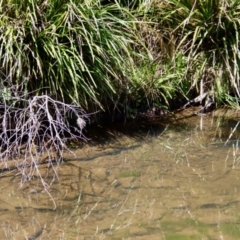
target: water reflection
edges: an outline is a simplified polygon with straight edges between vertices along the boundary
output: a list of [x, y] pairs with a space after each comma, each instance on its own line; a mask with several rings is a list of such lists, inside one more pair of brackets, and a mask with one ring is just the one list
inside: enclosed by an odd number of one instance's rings
[[[114, 132], [109, 130], [108, 136], [104, 136], [106, 129], [101, 133], [102, 141], [98, 142], [93, 138], [91, 145], [75, 150], [76, 158], [66, 154], [64, 163], [54, 169], [59, 173], [50, 189], [53, 200], [43, 190], [39, 179], [35, 178], [21, 188], [17, 188], [21, 177], [16, 172], [4, 173], [1, 178], [0, 206], [1, 220], [0, 239], [154, 239], [240, 239], [240, 230], [239, 226], [240, 214], [238, 210], [240, 206], [239, 159], [238, 147], [233, 143], [239, 135], [238, 129], [233, 135], [230, 144], [224, 147], [225, 142], [235, 125], [233, 120], [229, 122], [221, 118], [190, 116], [179, 121], [172, 119], [172, 123], [159, 124], [160, 119], [147, 124], [133, 125], [134, 129], [125, 127], [125, 131], [123, 135], [120, 128]], [[50, 183], [54, 172], [46, 166], [41, 166], [41, 170]], [[54, 211], [53, 198], [58, 207]]]

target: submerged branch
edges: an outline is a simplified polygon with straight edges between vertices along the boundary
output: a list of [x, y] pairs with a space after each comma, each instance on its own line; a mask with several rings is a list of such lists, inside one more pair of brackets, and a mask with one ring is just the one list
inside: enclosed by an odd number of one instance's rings
[[[21, 185], [26, 181], [31, 180], [34, 175], [40, 178], [44, 188], [48, 188], [49, 186], [42, 177], [38, 168], [39, 164], [46, 162], [50, 163], [51, 167], [55, 167], [53, 163], [60, 163], [63, 157], [63, 152], [66, 150], [72, 152], [67, 146], [67, 142], [74, 139], [86, 140], [82, 132], [88, 118], [84, 111], [74, 105], [64, 103], [53, 99], [46, 95], [36, 96], [28, 99], [24, 98], [12, 98], [11, 101], [4, 101], [0, 106], [0, 159], [1, 169], [4, 171], [14, 169], [18, 169], [22, 176]], [[56, 171], [53, 172], [57, 175]]]

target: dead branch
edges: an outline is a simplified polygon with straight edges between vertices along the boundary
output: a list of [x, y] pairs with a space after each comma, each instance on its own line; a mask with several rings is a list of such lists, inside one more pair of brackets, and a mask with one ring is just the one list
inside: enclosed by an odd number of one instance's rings
[[[48, 189], [48, 186], [42, 177], [39, 171], [38, 166], [43, 155], [48, 157], [47, 162], [54, 161], [58, 163], [62, 160], [64, 150], [72, 151], [67, 146], [68, 140], [79, 139], [86, 140], [82, 132], [86, 124], [88, 117], [83, 110], [74, 105], [64, 103], [53, 99], [45, 94], [41, 96], [35, 96], [27, 99], [19, 97], [11, 98], [11, 100], [3, 101], [0, 105], [0, 159], [1, 165], [4, 169], [8, 169], [8, 163], [11, 158], [15, 163], [15, 167], [21, 172], [22, 176], [21, 184], [31, 179], [33, 175], [40, 177], [43, 185]], [[11, 164], [11, 170], [13, 167]]]

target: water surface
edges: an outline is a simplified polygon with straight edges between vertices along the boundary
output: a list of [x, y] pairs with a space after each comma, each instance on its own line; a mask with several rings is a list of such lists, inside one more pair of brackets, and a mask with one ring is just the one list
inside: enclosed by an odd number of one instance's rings
[[[0, 196], [0, 239], [153, 239], [240, 239], [240, 156], [237, 141], [240, 134], [238, 129], [234, 132], [225, 147], [224, 145], [237, 123], [238, 118], [226, 119], [222, 117], [185, 115], [178, 115], [176, 119], [158, 119], [149, 122], [135, 123], [118, 127], [93, 131], [90, 144], [74, 150], [76, 157], [66, 153], [64, 161], [61, 165], [53, 167], [57, 172], [58, 178], [53, 179], [53, 169], [44, 165], [40, 167], [45, 177], [52, 184], [49, 191], [53, 199], [43, 190], [40, 179], [36, 177], [19, 188], [21, 178], [16, 170], [1, 175]], [[54, 210], [54, 200], [57, 207]], [[98, 137], [96, 141], [94, 135]]]

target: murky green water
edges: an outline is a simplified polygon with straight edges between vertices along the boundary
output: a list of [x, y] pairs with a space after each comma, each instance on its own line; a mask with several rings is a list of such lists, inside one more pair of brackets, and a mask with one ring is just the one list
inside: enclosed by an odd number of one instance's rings
[[[94, 141], [91, 145], [75, 150], [76, 159], [67, 153], [63, 164], [54, 167], [58, 174], [50, 189], [52, 199], [43, 191], [39, 179], [35, 178], [19, 189], [18, 184], [21, 178], [15, 171], [1, 174], [0, 197], [0, 239], [154, 239], [222, 239], [240, 239], [240, 151], [235, 141], [240, 135], [239, 129], [234, 133], [226, 147], [224, 144], [238, 120], [227, 121], [222, 118], [204, 117], [194, 116], [171, 122], [159, 120], [145, 124], [133, 124], [125, 127], [124, 132], [109, 130], [107, 139], [103, 134], [106, 130], [95, 133], [102, 135], [101, 142]], [[52, 180], [53, 170], [45, 166], [40, 166], [47, 179]], [[57, 206], [54, 211], [53, 198]]]

